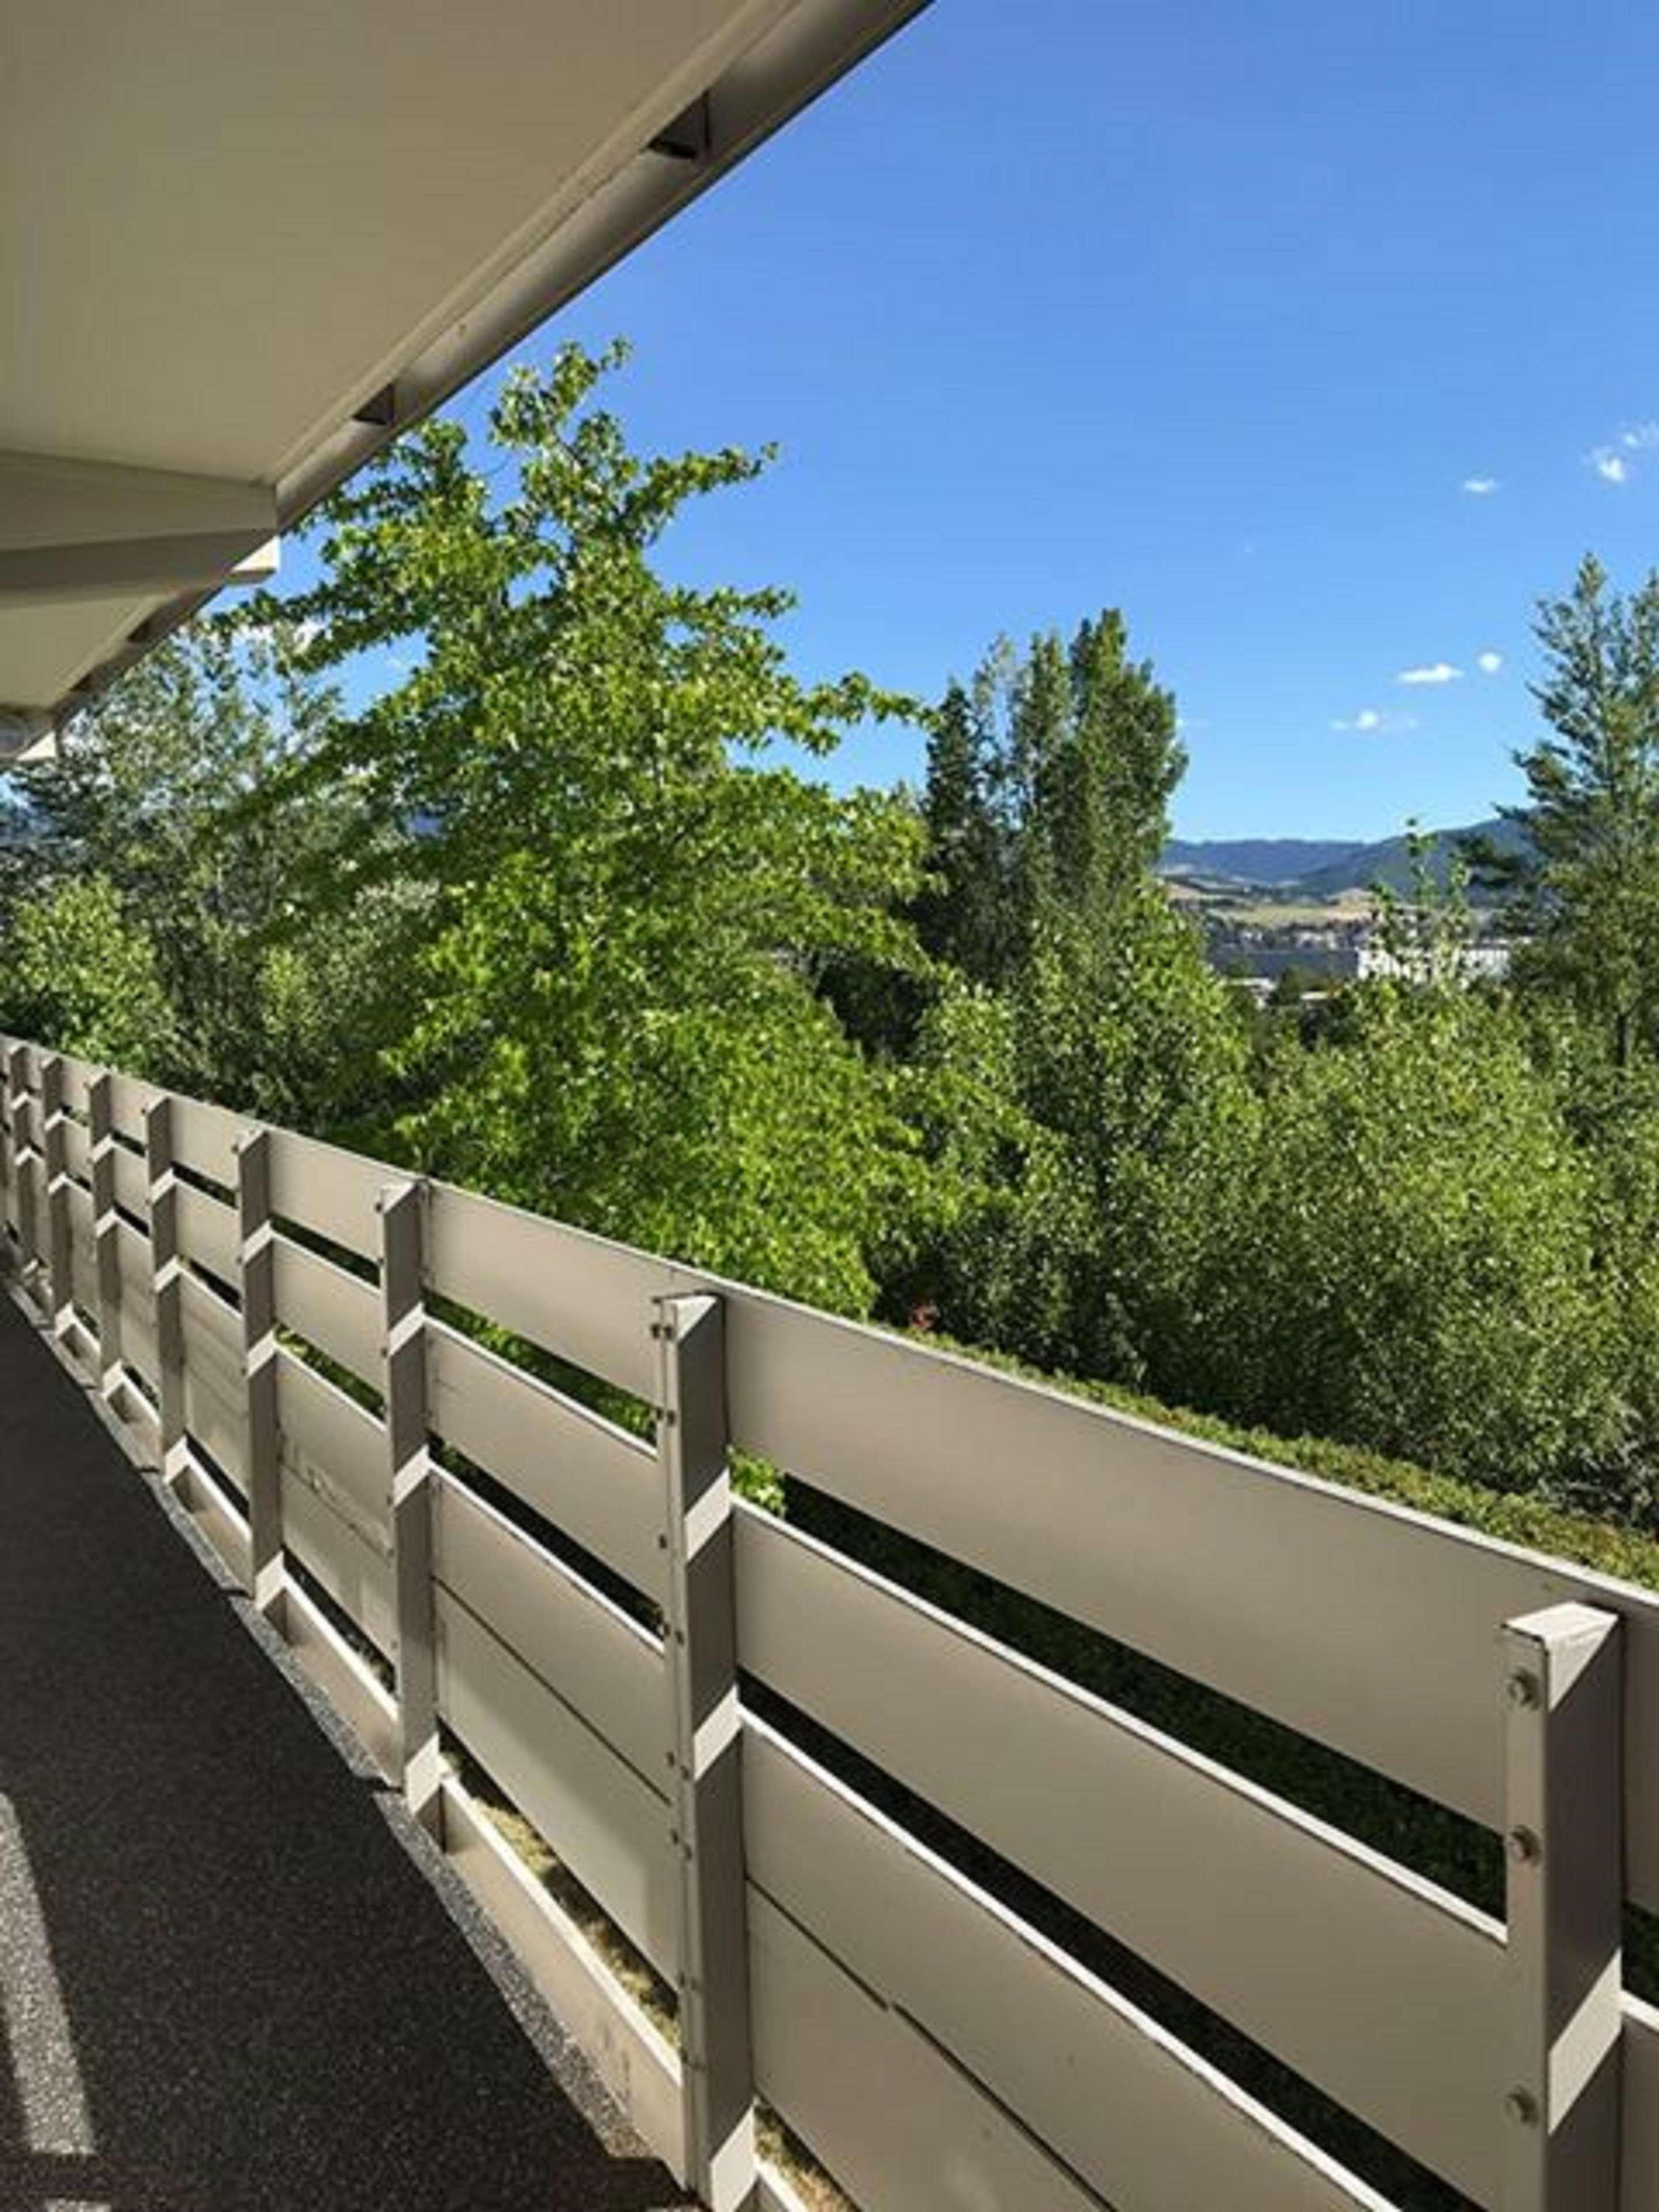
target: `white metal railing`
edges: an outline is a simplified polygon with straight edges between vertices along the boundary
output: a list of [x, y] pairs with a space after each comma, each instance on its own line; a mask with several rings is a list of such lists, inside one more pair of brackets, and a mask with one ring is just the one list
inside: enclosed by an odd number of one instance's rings
[[[7, 1039], [0, 1168], [6, 1247], [63, 1356], [80, 1364], [475, 1886], [659, 2152], [717, 2209], [787, 2200], [751, 2148], [758, 2094], [868, 2207], [1310, 2212], [1384, 2201], [744, 1704], [742, 1678], [763, 1685], [1186, 1990], [1476, 2204], [1514, 2212], [1650, 2212], [1659, 2201], [1659, 2014], [1620, 1987], [1620, 1907], [1659, 1908], [1659, 1595], [1152, 1426], [62, 1056]], [[733, 1499], [725, 1469], [732, 1448], [757, 1454], [848, 1504], [1507, 1837], [1505, 1924], [795, 1528]], [[441, 1727], [477, 1760], [679, 1996], [684, 2063], [514, 1858], [437, 1756]], [[654, 1443], [601, 1417], [441, 1317], [439, 1302], [488, 1321], [654, 1408]], [[647, 1601], [619, 1606], [435, 1455], [447, 1445]], [[288, 1570], [296, 1561], [391, 1668], [389, 1694]], [[380, 1412], [332, 1381], [312, 1354], [366, 1385]]]

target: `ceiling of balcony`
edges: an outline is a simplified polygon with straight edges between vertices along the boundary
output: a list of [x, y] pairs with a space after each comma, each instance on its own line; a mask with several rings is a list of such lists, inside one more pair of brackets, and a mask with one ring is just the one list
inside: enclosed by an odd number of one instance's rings
[[0, 0], [0, 705], [46, 720], [105, 679], [322, 495], [398, 425], [422, 415], [618, 257], [923, 3], [919, 0]]

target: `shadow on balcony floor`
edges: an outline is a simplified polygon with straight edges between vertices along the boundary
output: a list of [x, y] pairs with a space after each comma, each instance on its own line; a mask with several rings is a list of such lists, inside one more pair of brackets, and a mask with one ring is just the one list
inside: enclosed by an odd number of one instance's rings
[[433, 1850], [386, 1792], [345, 1763], [268, 1653], [274, 1638], [204, 1572], [68, 1375], [0, 1291], [0, 2208], [118, 2212], [641, 2212], [685, 2200], [636, 2141]]

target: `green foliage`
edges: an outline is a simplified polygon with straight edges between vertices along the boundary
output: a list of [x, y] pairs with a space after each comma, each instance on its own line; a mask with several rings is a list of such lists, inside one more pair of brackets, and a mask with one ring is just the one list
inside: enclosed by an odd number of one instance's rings
[[1048, 906], [1095, 919], [1148, 874], [1167, 836], [1167, 805], [1184, 769], [1171, 695], [1156, 684], [1150, 664], [1128, 660], [1127, 624], [1115, 609], [1081, 623], [1068, 648], [1054, 632], [1034, 638], [1023, 661], [1005, 641], [991, 648], [969, 687], [952, 684], [932, 720], [922, 812], [928, 836], [929, 884], [915, 908], [919, 931], [927, 950], [975, 982], [1000, 987], [1012, 981], [1030, 954]]
[[1212, 1262], [1216, 1291], [1208, 1349], [1190, 1376], [1190, 1395], [1240, 1419], [1346, 1437], [1510, 1488], [1529, 1487], [1621, 1448], [1626, 1431], [1615, 1376], [1597, 1350], [1600, 1313], [1589, 1164], [1569, 1142], [1559, 1096], [1530, 1061], [1514, 1023], [1500, 1011], [1460, 992], [1382, 983], [1352, 995], [1347, 1035], [1321, 1051], [1285, 1053], [1275, 1061]]
[[295, 876], [307, 911], [326, 916], [388, 883], [423, 883], [431, 898], [386, 1058], [406, 1100], [386, 1140], [430, 1168], [581, 1224], [839, 1307], [862, 1310], [872, 1294], [864, 1252], [907, 1169], [908, 1138], [874, 1075], [815, 985], [837, 957], [902, 971], [921, 957], [900, 911], [918, 886], [921, 835], [912, 810], [881, 793], [837, 796], [768, 760], [779, 737], [821, 754], [849, 721], [902, 710], [860, 677], [811, 687], [794, 679], [770, 630], [787, 597], [672, 585], [652, 565], [656, 543], [688, 501], [750, 481], [763, 463], [740, 453], [638, 458], [593, 394], [614, 360], [564, 348], [548, 373], [515, 375], [491, 414], [492, 467], [476, 468], [457, 424], [426, 424], [337, 498], [328, 518], [324, 580], [289, 611], [307, 626], [307, 668], [418, 640], [419, 665], [356, 715], [337, 717], [280, 787], [283, 797], [344, 788], [367, 821], [419, 823], [416, 838], [377, 845], [349, 813]]
[[131, 919], [115, 886], [102, 875], [65, 878], [21, 899], [11, 915], [3, 971], [0, 971], [0, 1024], [15, 1035], [48, 1039], [70, 1054], [153, 1075], [170, 1066], [177, 1049], [173, 1013], [161, 982], [155, 946], [143, 926]]
[[1407, 823], [1405, 838], [1407, 883], [1405, 895], [1385, 881], [1373, 884], [1373, 921], [1381, 948], [1388, 957], [1397, 978], [1444, 990], [1462, 982], [1466, 954], [1474, 935], [1474, 919], [1469, 902], [1470, 861], [1456, 847], [1442, 855], [1438, 842], [1413, 822]]
[[27, 811], [18, 849], [26, 884], [106, 884], [130, 926], [142, 933], [172, 1018], [145, 1057], [155, 1074], [276, 1119], [344, 1125], [374, 1090], [378, 1007], [394, 974], [389, 903], [366, 903], [324, 930], [295, 929], [298, 875], [344, 814], [338, 796], [325, 789], [256, 810], [247, 801], [270, 793], [279, 769], [313, 746], [337, 702], [295, 665], [296, 633], [284, 623], [240, 636], [222, 623], [203, 623], [161, 646], [69, 729], [58, 759], [17, 775]]
[[[1380, 905], [1395, 978], [1338, 993], [1314, 1019], [1242, 1008], [1152, 872], [1183, 763], [1173, 703], [1112, 610], [1017, 653], [1002, 644], [930, 716], [924, 792], [837, 793], [778, 764], [778, 739], [821, 755], [851, 722], [914, 711], [860, 676], [811, 685], [793, 675], [775, 634], [786, 593], [691, 587], [661, 573], [661, 539], [690, 503], [750, 482], [765, 455], [634, 453], [599, 390], [617, 356], [568, 349], [502, 391], [481, 452], [443, 421], [406, 437], [330, 505], [315, 586], [193, 629], [154, 654], [73, 729], [63, 761], [20, 775], [0, 854], [1, 1013], [9, 1026], [836, 1310], [881, 1311], [1121, 1389], [1425, 1462], [1455, 1477], [1659, 1527], [1659, 579], [1622, 603], [1592, 562], [1542, 620], [1551, 737], [1525, 757], [1533, 799], [1513, 887], [1533, 933], [1519, 995], [1463, 988], [1464, 880], [1416, 841], [1412, 888]], [[349, 711], [331, 676], [368, 654], [396, 679]]]
[[1527, 940], [1517, 958], [1517, 976], [1572, 1003], [1605, 1024], [1618, 1064], [1627, 1065], [1638, 1045], [1652, 1052], [1659, 1012], [1659, 572], [1627, 599], [1613, 591], [1599, 562], [1587, 556], [1568, 597], [1542, 603], [1536, 628], [1547, 672], [1535, 695], [1553, 734], [1516, 757], [1528, 781], [1528, 805], [1503, 811], [1527, 831], [1528, 844], [1517, 854], [1480, 854], [1482, 871], [1512, 890], [1514, 925]]
[[1194, 1225], [1206, 1218], [1235, 1117], [1249, 1114], [1243, 1032], [1192, 932], [1150, 876], [1182, 764], [1171, 699], [1127, 653], [1122, 618], [1112, 612], [1082, 625], [1068, 652], [1055, 635], [1036, 638], [1023, 663], [999, 647], [982, 667], [973, 692], [948, 696], [935, 727], [926, 811], [930, 825], [947, 824], [946, 847], [929, 851], [949, 896], [933, 944], [944, 957], [976, 947], [978, 993], [946, 994], [923, 1029], [906, 1097], [936, 1174], [914, 1243], [896, 1270], [890, 1309], [926, 1307], [958, 1333], [1046, 1361], [1130, 1379], [1145, 1376], [1197, 1285]]
[[1456, 1475], [1641, 1517], [1653, 1516], [1659, 1473], [1659, 1144], [1644, 1137], [1656, 1100], [1620, 1099], [1583, 1024], [1466, 986], [1462, 962], [1471, 928], [1461, 857], [1443, 872], [1427, 840], [1413, 837], [1408, 893], [1380, 893], [1379, 933], [1395, 979], [1341, 992], [1314, 1022], [1257, 1018], [1233, 1004], [1151, 870], [1181, 761], [1169, 696], [1127, 659], [1120, 622], [1085, 624], [1069, 656], [1047, 637], [1020, 663], [988, 663], [979, 696], [1000, 684], [1006, 714], [971, 717], [957, 692], [937, 725], [928, 819], [1001, 826], [1005, 866], [981, 872], [1001, 911], [975, 930], [1014, 948], [999, 987], [944, 991], [921, 1026], [902, 1093], [930, 1172], [903, 1238], [885, 1247], [886, 1312], [937, 1323], [959, 1337], [1226, 1415], [1418, 1457]]
[[1133, 1382], [1170, 1375], [1179, 1340], [1206, 1328], [1201, 1251], [1225, 1195], [1231, 1157], [1247, 1139], [1254, 1114], [1243, 1033], [1189, 925], [1148, 878], [1133, 879], [1104, 906], [1082, 915], [1054, 902], [1039, 914], [1032, 953], [1012, 993], [1021, 1092], [1029, 1113], [1056, 1141], [1038, 1153], [1042, 1170], [1031, 1182], [1036, 1281], [1061, 1267], [1072, 1287], [1069, 1322], [1048, 1334], [1040, 1355], [1057, 1364]]
[[1015, 949], [1011, 925], [1008, 840], [1000, 816], [1000, 772], [994, 726], [994, 678], [983, 670], [971, 690], [951, 684], [930, 722], [923, 811], [930, 877], [914, 908], [918, 934], [929, 953], [978, 983], [999, 983], [1006, 978]]

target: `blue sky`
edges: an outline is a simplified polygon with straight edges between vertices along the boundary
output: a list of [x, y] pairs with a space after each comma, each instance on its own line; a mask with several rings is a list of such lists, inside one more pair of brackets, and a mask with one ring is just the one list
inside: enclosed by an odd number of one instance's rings
[[[1659, 73], [1659, 14], [1620, 4], [1333, 4], [1333, 1], [939, 0], [918, 22], [552, 324], [533, 347], [627, 334], [636, 353], [613, 393], [638, 443], [781, 443], [783, 458], [766, 481], [709, 503], [669, 542], [672, 564], [699, 578], [788, 583], [801, 597], [789, 640], [805, 673], [860, 665], [884, 682], [933, 695], [1003, 630], [1018, 637], [1115, 603], [1180, 699], [1192, 764], [1175, 811], [1182, 835], [1386, 835], [1412, 814], [1437, 823], [1474, 819], [1518, 790], [1509, 753], [1531, 734], [1529, 610], [1592, 546], [1627, 585], [1659, 559], [1659, 260], [1650, 250], [1659, 162], [1650, 106]], [[917, 739], [881, 732], [851, 740], [830, 772], [841, 781], [916, 773]], [[492, 374], [460, 404], [477, 421], [498, 377]]]

